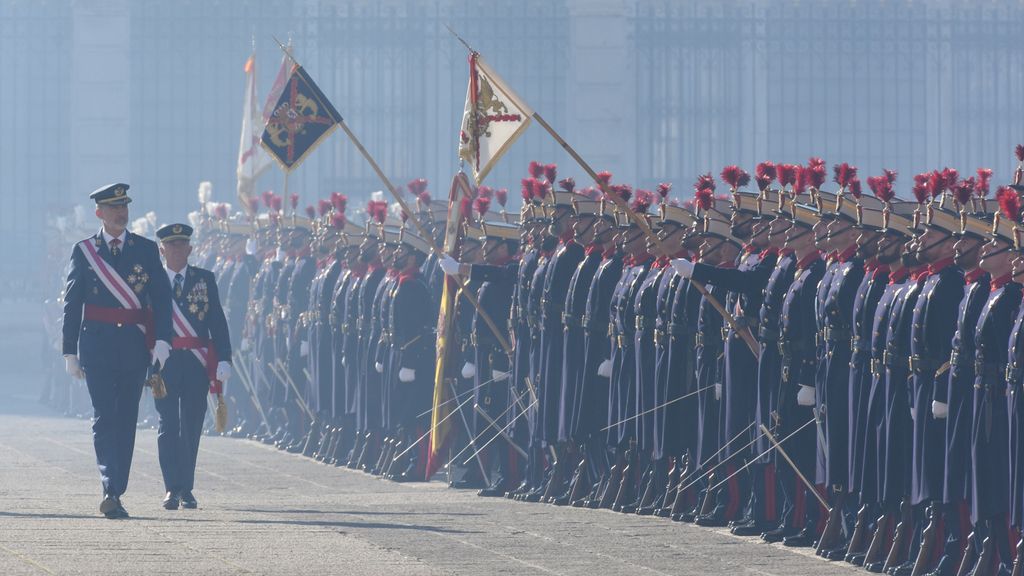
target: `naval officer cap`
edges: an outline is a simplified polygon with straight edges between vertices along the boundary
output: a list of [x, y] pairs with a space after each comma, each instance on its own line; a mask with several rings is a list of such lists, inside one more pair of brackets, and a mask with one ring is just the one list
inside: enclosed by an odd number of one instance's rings
[[90, 198], [98, 205], [115, 206], [125, 205], [129, 204], [132, 200], [127, 194], [129, 188], [129, 184], [119, 183], [104, 186], [96, 190], [90, 194]]
[[159, 241], [164, 242], [179, 240], [190, 240], [193, 230], [191, 226], [184, 224], [176, 223], [178, 224], [169, 224], [164, 226], [157, 230], [156, 234]]

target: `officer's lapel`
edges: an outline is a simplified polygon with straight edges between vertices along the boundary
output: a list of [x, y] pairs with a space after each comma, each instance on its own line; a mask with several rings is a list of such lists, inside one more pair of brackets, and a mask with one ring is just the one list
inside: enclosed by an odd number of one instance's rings
[[124, 241], [121, 250], [120, 255], [117, 259], [117, 263], [115, 267], [118, 272], [122, 277], [126, 277], [129, 271], [132, 260], [130, 255], [134, 250], [136, 241], [133, 234], [130, 232], [126, 232]]

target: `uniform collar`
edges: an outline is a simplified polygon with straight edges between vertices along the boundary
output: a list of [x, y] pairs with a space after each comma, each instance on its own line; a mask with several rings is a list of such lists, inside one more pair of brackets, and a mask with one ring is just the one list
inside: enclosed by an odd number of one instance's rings
[[409, 280], [414, 279], [420, 277], [421, 273], [419, 267], [416, 267], [403, 271], [397, 273], [398, 283], [400, 285]]
[[1012, 277], [1012, 273], [1008, 273], [996, 278], [992, 278], [990, 285], [990, 291], [994, 292], [1002, 288], [1011, 281]]
[[905, 267], [900, 267], [890, 272], [890, 279], [889, 284], [896, 284], [901, 283], [906, 280], [909, 275], [909, 270]]
[[929, 270], [930, 274], [937, 274], [946, 268], [954, 265], [954, 258], [950, 256], [939, 260], [929, 265]]
[[966, 284], [970, 284], [978, 281], [985, 273], [981, 268], [975, 268], [966, 274], [964, 279]]
[[797, 262], [797, 269], [801, 270], [806, 269], [812, 265], [815, 262], [821, 259], [821, 253], [817, 250], [813, 250], [804, 257]]
[[890, 273], [890, 268], [888, 265], [880, 264], [876, 262], [870, 271], [872, 280], [876, 280], [888, 277]]
[[922, 281], [926, 280], [931, 274], [929, 270], [928, 266], [921, 266], [915, 269], [910, 272], [911, 280], [915, 282]]
[[167, 274], [168, 278], [173, 286], [174, 279], [177, 274], [181, 274], [183, 279], [186, 275], [189, 265], [187, 264], [179, 271], [174, 271], [165, 265], [164, 267]]
[[856, 244], [852, 244], [846, 248], [842, 251], [837, 254], [838, 261], [842, 263], [847, 262], [855, 256], [857, 248]]
[[777, 257], [780, 255], [780, 250], [775, 247], [769, 247], [764, 250], [760, 253], [760, 257], [763, 259], [773, 255]]
[[122, 247], [124, 246], [127, 238], [127, 229], [123, 230], [119, 236], [115, 237], [109, 235], [105, 229], [105, 227], [101, 227], [101, 236], [104, 242], [109, 246], [112, 240], [117, 239]]

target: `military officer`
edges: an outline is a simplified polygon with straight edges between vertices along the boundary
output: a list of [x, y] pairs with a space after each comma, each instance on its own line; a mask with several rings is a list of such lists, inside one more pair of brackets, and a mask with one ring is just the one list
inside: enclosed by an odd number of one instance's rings
[[138, 409], [147, 369], [153, 362], [158, 369], [165, 365], [171, 350], [171, 290], [155, 243], [127, 231], [129, 198], [127, 184], [113, 184], [98, 189], [89, 196], [96, 204], [95, 214], [103, 225], [99, 232], [75, 245], [64, 295], [63, 350], [67, 372], [76, 379], [85, 379], [94, 410], [93, 433], [97, 464], [100, 472], [104, 496], [99, 510], [109, 519], [127, 518], [128, 514], [120, 500], [127, 487], [134, 446]]
[[171, 354], [162, 372], [167, 392], [166, 397], [154, 400], [160, 416], [158, 439], [159, 459], [166, 492], [163, 504], [164, 509], [197, 508], [197, 502], [192, 492], [201, 433], [206, 414], [208, 393], [221, 394], [223, 385], [231, 375], [231, 346], [228, 326], [220, 300], [216, 281], [211, 271], [188, 265], [188, 258], [192, 250], [190, 240], [194, 229], [184, 224], [171, 224], [158, 229], [157, 236], [165, 263], [165, 273], [171, 285], [174, 332]]

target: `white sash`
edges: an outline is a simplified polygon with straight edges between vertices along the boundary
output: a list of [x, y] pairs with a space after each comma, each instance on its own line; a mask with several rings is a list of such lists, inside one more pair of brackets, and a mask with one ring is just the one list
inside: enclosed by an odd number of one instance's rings
[[[187, 318], [180, 309], [177, 302], [172, 297], [172, 323], [176, 336], [183, 337], [198, 338], [198, 334]], [[194, 348], [190, 350], [200, 362], [205, 370], [208, 364], [207, 360], [208, 348]]]
[[[117, 271], [112, 268], [99, 254], [94, 245], [94, 240], [90, 238], [82, 241], [79, 244], [87, 261], [109, 293], [113, 295], [123, 308], [130, 310], [142, 310], [141, 302], [134, 291], [120, 275]], [[146, 327], [142, 324], [136, 324], [145, 335]]]

